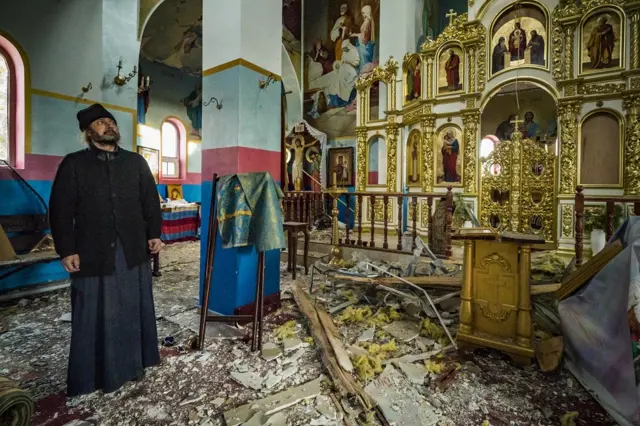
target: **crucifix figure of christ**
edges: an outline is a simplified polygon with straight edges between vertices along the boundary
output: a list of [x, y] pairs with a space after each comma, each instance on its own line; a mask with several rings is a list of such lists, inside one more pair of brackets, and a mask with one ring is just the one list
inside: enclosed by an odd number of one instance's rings
[[294, 190], [298, 191], [302, 190], [303, 178], [304, 174], [303, 167], [304, 153], [305, 149], [315, 144], [315, 140], [311, 142], [305, 144], [302, 136], [298, 135], [293, 138], [293, 143], [287, 144], [286, 148], [294, 150], [294, 156], [292, 168], [292, 178], [294, 185]]
[[457, 15], [457, 13], [452, 9], [450, 9], [448, 14], [444, 15], [448, 18], [449, 18], [449, 25], [447, 26], [451, 26], [453, 22], [453, 20]]

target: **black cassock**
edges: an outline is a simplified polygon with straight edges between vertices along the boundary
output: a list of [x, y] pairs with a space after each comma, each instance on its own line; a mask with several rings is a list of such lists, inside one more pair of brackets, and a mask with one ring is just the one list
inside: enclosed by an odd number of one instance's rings
[[143, 369], [160, 363], [155, 315], [152, 292], [152, 278], [150, 264], [145, 264], [129, 269], [126, 263], [122, 246], [119, 241], [116, 250], [116, 269], [113, 275], [94, 277], [81, 277], [72, 279], [71, 293], [72, 313], [72, 335], [68, 369], [67, 392], [69, 397], [89, 393], [101, 389], [105, 392], [115, 391], [128, 381], [139, 378], [143, 375]]

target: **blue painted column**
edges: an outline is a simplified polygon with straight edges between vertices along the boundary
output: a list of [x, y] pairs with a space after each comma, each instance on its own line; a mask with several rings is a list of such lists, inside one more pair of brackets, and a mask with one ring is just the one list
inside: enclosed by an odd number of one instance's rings
[[[276, 181], [280, 181], [281, 141], [280, 115], [281, 111], [281, 88], [280, 84], [281, 60], [282, 0], [207, 0], [203, 5], [203, 108], [202, 151], [202, 229], [201, 252], [201, 300], [204, 281], [208, 227], [212, 192], [212, 177], [214, 172], [220, 176], [229, 174], [268, 171]], [[227, 315], [254, 302], [257, 266], [257, 254], [254, 248], [223, 249], [218, 234], [209, 310]], [[266, 252], [265, 293], [267, 304], [279, 301], [279, 250]]]

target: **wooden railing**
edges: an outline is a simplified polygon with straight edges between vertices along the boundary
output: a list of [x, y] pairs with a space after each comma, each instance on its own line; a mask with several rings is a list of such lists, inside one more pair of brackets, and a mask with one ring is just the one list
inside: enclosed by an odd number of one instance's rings
[[[452, 230], [452, 218], [454, 206], [451, 188], [449, 187], [447, 193], [415, 193], [381, 192], [354, 192], [342, 194], [341, 199], [345, 205], [344, 221], [348, 226], [354, 219], [354, 227], [347, 226], [344, 232], [344, 239], [340, 239], [340, 245], [395, 251], [402, 251], [402, 242], [405, 198], [408, 206], [406, 230], [412, 233], [413, 246], [415, 249], [415, 239], [425, 228], [418, 225], [419, 205], [423, 204], [426, 210], [421, 213], [427, 216], [426, 233], [428, 237], [428, 242], [434, 253], [449, 258], [452, 254], [451, 238]], [[330, 196], [318, 192], [304, 191], [286, 191], [283, 204], [285, 221], [308, 222], [310, 227], [316, 216], [324, 212], [330, 215], [332, 207]], [[435, 239], [438, 234], [434, 223], [435, 201], [445, 202], [445, 218], [440, 235], [444, 235], [443, 244], [437, 244]], [[375, 219], [375, 210], [368, 206], [373, 206], [382, 199], [383, 222]], [[390, 208], [395, 198], [397, 206], [397, 220], [393, 221], [389, 216]], [[390, 240], [390, 229], [397, 233], [397, 243]], [[381, 245], [376, 240], [376, 234], [382, 235]], [[368, 234], [363, 240], [363, 227], [368, 229]], [[356, 205], [362, 206], [366, 204], [365, 209], [355, 209]]]
[[574, 211], [575, 209], [575, 221], [574, 225], [575, 231], [575, 252], [576, 266], [580, 266], [583, 262], [584, 258], [583, 248], [584, 244], [585, 212], [585, 203], [604, 204], [606, 214], [605, 219], [605, 233], [607, 242], [611, 238], [615, 230], [615, 204], [623, 204], [624, 208], [628, 204], [633, 204], [634, 215], [640, 215], [640, 196], [585, 196], [583, 192], [584, 188], [579, 185], [576, 190]]

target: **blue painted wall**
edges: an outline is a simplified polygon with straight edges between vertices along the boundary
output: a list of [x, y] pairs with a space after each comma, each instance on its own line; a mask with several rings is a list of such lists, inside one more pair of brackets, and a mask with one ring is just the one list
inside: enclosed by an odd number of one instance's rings
[[[56, 163], [64, 155], [83, 148], [75, 115], [78, 110], [87, 106], [86, 102], [73, 101], [77, 99], [107, 103], [126, 109], [135, 110], [137, 93], [134, 83], [119, 88], [109, 84], [115, 75], [118, 59], [122, 57], [128, 73], [137, 64], [139, 51], [137, 36], [138, 2], [126, 0], [68, 0], [56, 2], [44, 0], [3, 1], [0, 17], [0, 33], [17, 43], [26, 53], [31, 80], [30, 87], [33, 91], [31, 99], [31, 115], [26, 117], [31, 133], [31, 152], [27, 151], [27, 168], [19, 171], [44, 199], [48, 201]], [[43, 212], [36, 198], [6, 173], [0, 173], [1, 214], [25, 214]], [[64, 279], [68, 277], [58, 262], [33, 267], [0, 282], [0, 292], [17, 287]], [[111, 109], [120, 126], [123, 148], [132, 150], [134, 143], [134, 113]], [[90, 82], [93, 88], [84, 95], [81, 88]]]

